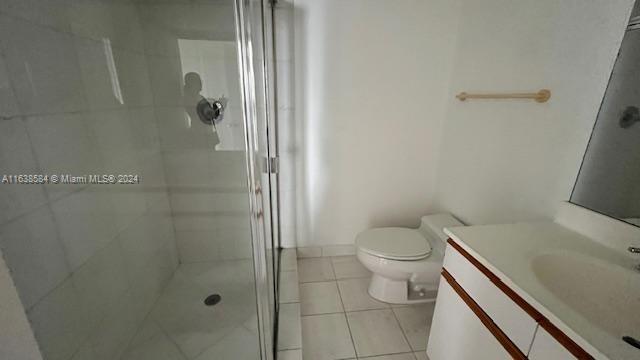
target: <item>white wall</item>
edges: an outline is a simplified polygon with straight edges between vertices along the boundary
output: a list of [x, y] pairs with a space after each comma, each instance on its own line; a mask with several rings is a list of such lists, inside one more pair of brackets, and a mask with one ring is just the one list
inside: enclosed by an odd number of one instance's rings
[[449, 94], [447, 90], [458, 14], [457, 1], [379, 0], [294, 0], [294, 23], [295, 101], [293, 105], [296, 127], [293, 131], [298, 140], [287, 149], [296, 156], [295, 190], [297, 201], [294, 208], [283, 207], [283, 217], [288, 218], [291, 210], [295, 212], [295, 232], [298, 246], [329, 244], [352, 243], [357, 233], [371, 226], [394, 225], [417, 225], [419, 217], [431, 210], [440, 128]]
[[[552, 218], [559, 201], [568, 200], [626, 25], [633, 0], [599, 1], [557, 1], [463, 0], [454, 69], [447, 99], [448, 108], [442, 140], [442, 148], [439, 162], [436, 201], [439, 209], [450, 211], [465, 222], [473, 224], [494, 223]], [[553, 96], [548, 103], [540, 104], [529, 101], [469, 101], [462, 103], [454, 99], [454, 92], [529, 91], [541, 88], [550, 88]]]

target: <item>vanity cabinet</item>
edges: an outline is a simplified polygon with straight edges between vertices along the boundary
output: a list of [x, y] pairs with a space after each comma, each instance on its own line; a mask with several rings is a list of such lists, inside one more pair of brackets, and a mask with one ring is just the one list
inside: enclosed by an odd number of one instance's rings
[[546, 360], [550, 359], [559, 360], [572, 360], [576, 358], [566, 349], [561, 345], [544, 329], [541, 326], [536, 333], [535, 337], [530, 350], [528, 358], [531, 360]]
[[429, 359], [438, 360], [500, 359], [511, 359], [510, 355], [457, 293], [449, 283], [443, 280], [439, 286], [438, 298], [432, 323], [432, 328], [438, 331], [432, 331], [429, 341]]
[[427, 350], [430, 360], [451, 360], [474, 359], [484, 360], [505, 359], [559, 360], [572, 359], [594, 359], [590, 355], [509, 287], [497, 276], [454, 241], [450, 239], [446, 251]]

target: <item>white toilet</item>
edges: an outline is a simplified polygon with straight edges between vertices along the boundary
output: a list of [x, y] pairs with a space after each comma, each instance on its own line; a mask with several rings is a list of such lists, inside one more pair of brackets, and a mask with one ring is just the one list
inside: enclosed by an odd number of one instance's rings
[[446, 244], [448, 236], [442, 231], [446, 227], [462, 226], [463, 224], [451, 215], [442, 213], [421, 217], [421, 226], [417, 229], [392, 227], [370, 229], [362, 232], [356, 237], [357, 257], [362, 264], [373, 273], [368, 291], [371, 296], [383, 302], [398, 304], [407, 304], [431, 301], [435, 301]]

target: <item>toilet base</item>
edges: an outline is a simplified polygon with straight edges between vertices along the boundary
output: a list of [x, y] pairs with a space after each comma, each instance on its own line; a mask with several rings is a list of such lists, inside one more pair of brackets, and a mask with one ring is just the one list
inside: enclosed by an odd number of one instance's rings
[[370, 282], [368, 290], [369, 295], [380, 301], [393, 304], [410, 304], [423, 303], [435, 301], [437, 289], [433, 289], [423, 288], [422, 291], [414, 291], [413, 287], [416, 286], [405, 280], [393, 280], [374, 273]]

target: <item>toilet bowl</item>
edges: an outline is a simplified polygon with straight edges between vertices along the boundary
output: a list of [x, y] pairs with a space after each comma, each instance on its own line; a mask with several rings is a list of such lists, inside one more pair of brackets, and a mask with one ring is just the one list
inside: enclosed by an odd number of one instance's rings
[[462, 226], [463, 224], [449, 214], [435, 214], [422, 217], [420, 227], [416, 229], [393, 227], [369, 229], [358, 234], [356, 238], [357, 258], [373, 274], [368, 289], [369, 294], [374, 298], [384, 302], [396, 304], [407, 304], [435, 301], [446, 244], [448, 236], [442, 231], [446, 227]]

